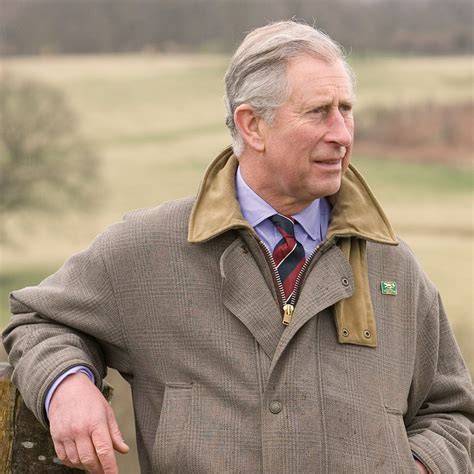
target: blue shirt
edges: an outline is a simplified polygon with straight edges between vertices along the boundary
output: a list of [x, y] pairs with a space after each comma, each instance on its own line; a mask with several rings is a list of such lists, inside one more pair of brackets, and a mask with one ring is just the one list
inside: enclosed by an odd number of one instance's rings
[[[269, 218], [278, 212], [264, 200], [253, 190], [248, 185], [243, 178], [239, 167], [236, 174], [236, 196], [241, 208], [242, 215], [255, 230], [258, 236], [271, 252], [282, 237]], [[326, 198], [321, 198], [313, 201], [310, 205], [300, 212], [292, 216], [295, 220], [295, 239], [303, 245], [305, 251], [306, 259], [311, 254], [317, 245], [325, 238], [328, 228], [331, 209], [329, 203]]]

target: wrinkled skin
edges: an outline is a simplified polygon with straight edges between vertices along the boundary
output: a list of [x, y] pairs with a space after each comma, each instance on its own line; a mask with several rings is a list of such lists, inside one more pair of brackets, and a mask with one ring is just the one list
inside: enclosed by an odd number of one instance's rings
[[114, 449], [121, 453], [126, 453], [129, 449], [123, 440], [111, 407], [100, 392], [84, 373], [76, 373], [65, 378], [55, 391], [51, 400], [49, 411], [50, 431], [58, 457], [62, 463], [68, 466], [84, 469], [95, 474], [117, 474], [118, 470], [114, 453]]
[[287, 101], [275, 111], [275, 119], [271, 125], [260, 117], [251, 118], [251, 107], [245, 103], [237, 109], [235, 119], [246, 142], [246, 146], [239, 160], [243, 177], [249, 186], [276, 210], [285, 215], [295, 215], [316, 199], [336, 193], [340, 188], [342, 177], [349, 164], [354, 136], [353, 101], [353, 90], [351, 81], [341, 61], [329, 62], [303, 55], [292, 60], [287, 67], [286, 73], [291, 92]]

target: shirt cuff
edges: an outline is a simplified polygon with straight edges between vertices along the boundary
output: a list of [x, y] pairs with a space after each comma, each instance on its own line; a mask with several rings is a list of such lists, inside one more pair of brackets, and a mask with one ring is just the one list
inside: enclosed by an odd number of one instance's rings
[[60, 384], [66, 377], [75, 373], [83, 373], [88, 376], [91, 382], [95, 384], [95, 378], [91, 370], [84, 366], [74, 366], [59, 376], [58, 376], [49, 390], [48, 390], [45, 401], [45, 410], [47, 418], [49, 418], [49, 406], [53, 395], [55, 391]]

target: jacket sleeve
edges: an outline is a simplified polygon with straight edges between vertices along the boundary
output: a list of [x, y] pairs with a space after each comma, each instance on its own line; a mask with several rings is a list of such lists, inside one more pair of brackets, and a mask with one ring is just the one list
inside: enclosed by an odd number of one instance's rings
[[472, 473], [471, 453], [473, 434], [474, 406], [473, 391], [470, 376], [461, 355], [445, 314], [438, 294], [425, 316], [418, 324], [416, 342], [417, 346], [413, 379], [408, 402], [408, 409], [405, 419], [407, 433], [412, 451], [431, 473]]
[[70, 258], [60, 270], [35, 287], [28, 287], [12, 293], [10, 299], [12, 318], [3, 333], [4, 344], [9, 356], [10, 362], [14, 369], [12, 379], [22, 395], [26, 404], [43, 424], [47, 425], [44, 404], [49, 389], [57, 377], [73, 366], [81, 365], [89, 368], [94, 375], [97, 386], [100, 387], [110, 360], [118, 361], [119, 370], [127, 370], [125, 344], [114, 293], [104, 260], [104, 248], [108, 242], [104, 233], [86, 250]]

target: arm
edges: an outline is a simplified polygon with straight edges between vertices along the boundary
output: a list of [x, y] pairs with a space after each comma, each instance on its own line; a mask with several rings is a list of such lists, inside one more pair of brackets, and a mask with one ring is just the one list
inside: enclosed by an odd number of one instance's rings
[[[104, 257], [105, 237], [101, 236], [85, 251], [69, 259], [61, 269], [38, 286], [14, 292], [11, 296], [12, 319], [4, 334], [4, 344], [10, 356], [10, 361], [14, 368], [12, 379], [22, 394], [26, 404], [44, 425], [48, 425], [45, 409], [46, 397], [55, 380], [74, 366], [83, 365], [93, 374], [97, 387], [101, 386], [107, 363], [123, 372], [130, 373], [129, 360], [113, 289], [107, 270]], [[98, 425], [105, 426], [111, 440], [110, 409], [97, 388], [84, 375], [76, 374], [68, 377], [57, 387], [51, 399], [50, 412], [50, 427], [56, 447], [65, 440], [78, 438], [77, 429], [83, 430], [79, 437], [84, 439], [84, 432], [91, 440], [90, 419], [85, 416], [93, 415]], [[70, 403], [58, 403], [66, 391], [79, 377], [88, 383], [67, 391]], [[92, 439], [95, 450], [99, 449], [96, 442]], [[65, 425], [73, 432], [65, 433]]]
[[474, 401], [471, 380], [452, 333], [439, 297], [437, 296], [425, 317], [418, 323], [416, 340], [417, 346], [413, 380], [410, 392], [408, 411], [405, 418], [406, 427], [411, 448], [417, 459], [421, 461], [430, 473], [471, 472], [470, 447], [472, 440], [474, 413]]
[[45, 408], [46, 416], [49, 420], [49, 408], [52, 397], [58, 387], [64, 379], [71, 375], [75, 373], [79, 373], [80, 372], [86, 374], [93, 384], [95, 384], [95, 380], [94, 376], [90, 370], [86, 367], [82, 366], [75, 366], [68, 370], [56, 379], [52, 385], [47, 392], [45, 402]]
[[24, 398], [27, 405], [42, 423], [47, 426], [44, 408], [47, 392], [57, 378], [73, 366], [83, 365], [92, 372], [97, 387], [101, 388], [107, 364], [126, 374], [131, 372], [120, 312], [106, 262], [110, 259], [119, 258], [111, 254], [114, 240], [111, 229], [97, 238], [88, 249], [70, 258], [60, 270], [35, 287], [29, 287], [12, 293], [10, 297], [12, 317], [3, 334], [5, 347], [14, 370], [12, 378]]

